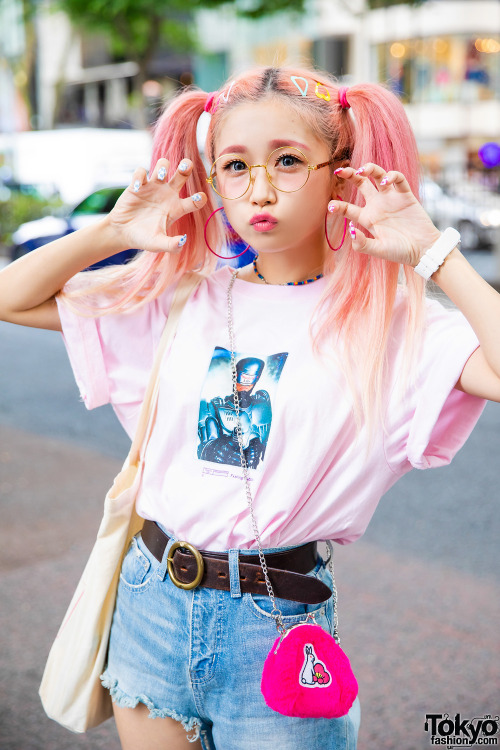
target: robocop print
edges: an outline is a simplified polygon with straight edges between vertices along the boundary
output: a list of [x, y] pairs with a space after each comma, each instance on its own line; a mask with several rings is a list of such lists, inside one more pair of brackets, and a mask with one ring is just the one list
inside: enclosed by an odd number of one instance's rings
[[[238, 442], [236, 434], [236, 413], [232, 389], [231, 366], [231, 354], [226, 348], [215, 347], [201, 395], [198, 428], [199, 439], [198, 448], [198, 459], [221, 464], [240, 466], [240, 458]], [[288, 354], [284, 351], [264, 358], [236, 353], [237, 388], [240, 405], [240, 414], [244, 449], [248, 467], [255, 469], [263, 461], [272, 421], [272, 400]]]

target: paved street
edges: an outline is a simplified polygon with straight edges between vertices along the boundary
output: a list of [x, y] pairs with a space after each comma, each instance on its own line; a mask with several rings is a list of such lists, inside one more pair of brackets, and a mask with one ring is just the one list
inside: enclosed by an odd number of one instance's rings
[[[461, 713], [462, 719], [500, 713], [500, 596], [498, 546], [500, 525], [498, 512], [500, 405], [489, 404], [472, 437], [450, 467], [428, 472], [412, 472], [385, 496], [364, 539], [351, 546], [336, 549], [336, 574], [340, 598], [340, 634], [359, 681], [363, 717], [358, 750], [422, 750], [431, 746], [424, 728], [425, 713]], [[88, 413], [80, 403], [59, 334], [0, 325], [0, 501], [4, 519], [0, 527], [0, 750], [71, 750], [81, 748], [119, 750], [112, 721], [84, 736], [72, 735], [46, 718], [36, 695], [46, 655], [82, 569], [100, 519], [102, 499], [127, 450], [127, 439], [108, 408]]]

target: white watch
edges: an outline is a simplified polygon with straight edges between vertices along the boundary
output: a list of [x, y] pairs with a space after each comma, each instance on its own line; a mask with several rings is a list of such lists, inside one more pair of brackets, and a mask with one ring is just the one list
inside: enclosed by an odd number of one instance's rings
[[413, 270], [427, 280], [435, 273], [442, 264], [446, 258], [460, 242], [461, 238], [460, 233], [454, 228], [448, 227], [442, 234], [440, 238], [429, 248], [426, 251]]

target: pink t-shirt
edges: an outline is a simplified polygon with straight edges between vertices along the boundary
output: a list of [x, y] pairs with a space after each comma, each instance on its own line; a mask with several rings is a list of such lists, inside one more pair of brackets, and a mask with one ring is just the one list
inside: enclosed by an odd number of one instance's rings
[[[484, 401], [453, 389], [467, 360], [479, 342], [462, 314], [445, 310], [437, 301], [429, 301], [425, 338], [413, 384], [402, 393], [397, 380], [403, 353], [404, 300], [398, 295], [389, 349], [389, 377], [383, 394], [387, 428], [377, 427], [369, 451], [365, 429], [357, 438], [350, 393], [333, 359], [320, 360], [313, 355], [308, 325], [326, 280], [302, 286], [260, 285], [237, 279], [233, 289], [236, 356], [244, 438], [258, 527], [264, 547], [278, 547], [330, 539], [346, 544], [362, 536], [381, 496], [412, 467], [422, 469], [447, 464], [463, 444], [483, 410]], [[173, 345], [162, 363], [157, 418], [146, 455], [144, 476], [138, 501], [138, 513], [161, 524], [177, 536], [202, 549], [255, 548], [237, 444], [233, 437], [234, 417], [227, 322], [226, 292], [232, 271], [226, 266], [202, 282], [184, 310]], [[64, 340], [83, 400], [89, 409], [110, 402], [129, 436], [133, 435], [155, 352], [174, 293], [171, 289], [137, 312], [90, 318], [76, 315], [59, 301]]]

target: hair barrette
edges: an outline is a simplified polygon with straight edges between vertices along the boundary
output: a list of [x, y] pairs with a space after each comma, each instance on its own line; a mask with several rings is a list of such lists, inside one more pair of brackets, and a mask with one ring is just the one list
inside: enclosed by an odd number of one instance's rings
[[[306, 97], [308, 89], [308, 83], [307, 79], [301, 76], [293, 76], [293, 74], [290, 78], [292, 82], [296, 87], [299, 91], [302, 97]], [[305, 85], [302, 89], [298, 82], [298, 81], [303, 81]]]
[[[315, 94], [317, 98], [323, 99], [326, 101], [330, 101], [331, 98], [330, 93], [328, 89], [325, 85], [320, 82], [316, 81]], [[320, 92], [320, 88], [325, 89], [323, 90], [327, 93], [322, 93]]]
[[227, 88], [227, 92], [223, 92], [220, 97], [223, 101], [227, 103], [232, 89], [236, 81], [232, 81], [228, 89]]

